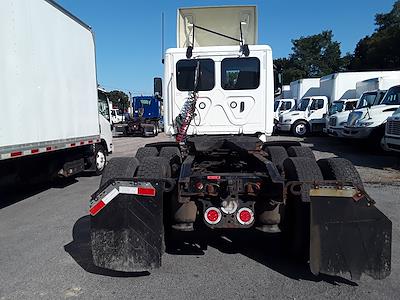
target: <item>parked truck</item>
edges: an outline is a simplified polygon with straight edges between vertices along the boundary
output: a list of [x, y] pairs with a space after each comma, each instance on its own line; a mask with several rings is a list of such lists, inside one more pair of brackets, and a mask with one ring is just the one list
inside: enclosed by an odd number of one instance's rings
[[159, 122], [161, 118], [161, 105], [162, 99], [157, 96], [138, 96], [132, 98], [132, 105], [134, 109], [133, 118], [127, 118], [120, 123], [115, 126], [118, 133], [122, 133], [125, 135], [158, 136], [159, 126]]
[[320, 79], [320, 87], [312, 97], [303, 97], [299, 105], [289, 113], [282, 116], [278, 124], [278, 129], [282, 131], [291, 131], [293, 135], [301, 137], [305, 136], [310, 133], [324, 131], [326, 124], [326, 118], [328, 115], [330, 107], [343, 107], [351, 111], [357, 101], [356, 96], [356, 83], [359, 81], [380, 76], [381, 72], [347, 72], [345, 73], [336, 73], [325, 76]]
[[368, 106], [363, 108], [357, 109], [350, 113], [348, 119], [347, 123], [343, 131], [343, 136], [347, 138], [357, 139], [366, 141], [373, 148], [379, 149], [385, 134], [385, 129], [387, 118], [391, 116], [400, 106], [400, 98], [398, 97], [400, 77], [397, 82], [397, 85], [389, 89], [382, 100], [379, 104], [371, 107]]
[[[345, 107], [344, 102], [341, 106], [337, 107], [332, 106], [327, 117], [326, 133], [332, 136], [339, 137], [343, 137], [343, 132], [344, 128], [347, 124], [349, 114], [355, 109], [359, 109], [373, 106], [379, 104], [388, 89], [397, 83], [400, 80], [394, 75], [400, 76], [400, 72], [394, 72], [391, 71], [387, 72], [378, 72], [382, 75], [387, 74], [391, 76], [385, 76], [373, 78], [357, 82], [356, 87], [356, 99], [352, 102], [347, 102]], [[341, 104], [341, 101], [336, 102]]]
[[[385, 134], [383, 139], [382, 140], [382, 148], [388, 151], [391, 151], [400, 152], [400, 106], [387, 120], [385, 128]], [[395, 87], [396, 91], [397, 98], [400, 98], [400, 86]]]
[[[178, 47], [166, 50], [164, 69], [164, 114], [165, 132], [174, 137], [175, 141], [149, 144], [137, 150], [136, 157], [112, 158], [106, 168], [99, 187], [90, 201], [91, 245], [94, 264], [99, 267], [121, 271], [144, 271], [160, 267], [164, 249], [173, 249], [182, 241], [206, 248], [210, 234], [228, 235], [235, 232], [243, 236], [255, 230], [267, 235], [281, 235], [286, 250], [296, 257], [309, 262], [312, 273], [338, 274], [347, 271], [356, 279], [364, 272], [377, 279], [385, 278], [390, 272], [391, 222], [375, 207], [374, 202], [366, 193], [359, 175], [350, 161], [338, 158], [316, 160], [311, 150], [297, 143], [285, 142], [264, 142], [272, 134], [274, 93], [280, 90], [278, 76], [274, 71], [271, 47], [257, 44], [256, 10], [254, 6], [235, 7], [187, 8], [178, 10]], [[271, 242], [269, 248], [279, 247], [276, 243]]]
[[303, 98], [309, 97], [310, 96], [319, 95], [318, 90], [319, 92], [320, 82], [320, 78], [304, 78], [306, 79], [302, 79], [294, 81], [290, 83], [291, 97], [288, 97], [295, 99], [297, 103], [298, 102]]
[[56, 176], [68, 177], [85, 170], [91, 170], [98, 174], [103, 171], [106, 161], [106, 155], [113, 150], [108, 100], [102, 90], [97, 88], [94, 39], [90, 27], [52, 1], [6, 0], [0, 2], [0, 36], [2, 43], [0, 50], [0, 73], [1, 91], [0, 104], [3, 120], [0, 129], [0, 184], [36, 182]]

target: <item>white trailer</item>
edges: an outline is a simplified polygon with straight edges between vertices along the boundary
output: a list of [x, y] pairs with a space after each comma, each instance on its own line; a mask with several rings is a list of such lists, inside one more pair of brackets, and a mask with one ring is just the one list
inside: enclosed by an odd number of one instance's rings
[[[3, 182], [13, 182], [18, 178], [22, 180], [57, 174], [64, 176], [70, 176], [86, 169], [100, 173], [104, 167], [106, 154], [112, 151], [112, 138], [110, 124], [110, 118], [107, 99], [103, 91], [97, 90], [95, 46], [91, 28], [52, 1], [38, 0], [1, 0], [0, 5], [0, 38], [2, 42], [0, 49], [0, 79], [2, 96], [0, 100], [3, 121], [0, 130], [0, 174]], [[103, 114], [99, 114], [99, 107]]]
[[307, 97], [317, 95], [319, 95], [320, 79], [321, 78], [304, 78], [306, 79], [302, 79], [294, 81], [290, 83], [291, 97], [287, 98], [292, 98], [296, 100], [297, 102], [301, 99]]

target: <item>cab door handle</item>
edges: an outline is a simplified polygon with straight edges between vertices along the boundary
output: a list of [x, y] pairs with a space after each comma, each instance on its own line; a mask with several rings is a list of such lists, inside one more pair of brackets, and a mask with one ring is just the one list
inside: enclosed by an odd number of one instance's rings
[[240, 112], [243, 112], [245, 108], [245, 103], [242, 101], [240, 104]]

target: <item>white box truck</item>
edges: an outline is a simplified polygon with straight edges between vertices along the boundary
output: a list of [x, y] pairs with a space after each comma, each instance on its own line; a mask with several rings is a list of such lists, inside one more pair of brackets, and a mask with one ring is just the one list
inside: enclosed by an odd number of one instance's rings
[[282, 115], [278, 125], [278, 129], [284, 131], [290, 131], [297, 136], [304, 136], [311, 132], [322, 132], [326, 126], [328, 113], [328, 109], [331, 105], [338, 106], [342, 106], [350, 109], [354, 105], [347, 105], [347, 101], [353, 104], [356, 102], [356, 83], [359, 81], [379, 76], [385, 72], [347, 72], [343, 73], [336, 73], [325, 76], [320, 79], [320, 83], [319, 94], [315, 94], [311, 97], [304, 97], [298, 107], [290, 112]]
[[301, 79], [294, 81], [290, 83], [290, 88], [292, 96], [289, 98], [292, 98], [296, 100], [296, 102], [300, 101], [303, 97], [313, 96], [314, 95], [318, 95], [318, 93], [320, 85], [320, 78], [304, 78], [306, 79]]
[[[357, 82], [356, 87], [356, 100], [348, 101], [346, 103], [343, 101], [337, 101], [336, 104], [331, 106], [327, 120], [326, 134], [327, 133], [332, 136], [339, 137], [343, 137], [343, 132], [344, 128], [347, 124], [347, 120], [350, 113], [355, 109], [359, 109], [373, 106], [379, 104], [388, 89], [397, 83], [399, 79], [395, 77], [396, 73], [389, 71], [390, 77], [381, 77], [373, 78]], [[400, 76], [400, 72], [397, 72], [398, 76]]]
[[1, 0], [0, 5], [0, 83], [1, 94], [0, 103], [3, 121], [0, 130], [0, 181], [6, 183], [14, 182], [18, 179], [27, 182], [55, 175], [70, 176], [87, 169], [100, 173], [104, 167], [107, 153], [113, 150], [110, 122], [109, 105], [104, 91], [97, 89], [95, 52], [94, 40], [91, 28], [52, 1], [36, 0]]
[[[175, 142], [152, 143], [138, 149], [135, 157], [112, 158], [104, 171], [99, 189], [93, 196], [90, 203], [91, 250], [94, 264], [99, 267], [126, 272], [150, 270], [161, 266], [164, 245], [171, 250], [186, 242], [207, 249], [209, 235], [226, 234], [248, 235], [253, 229], [267, 234], [282, 234], [288, 249], [294, 256], [310, 264], [311, 271], [315, 274], [323, 273], [332, 275], [349, 271], [355, 278], [365, 272], [375, 278], [384, 278], [390, 274], [391, 222], [367, 198], [356, 170], [350, 162], [339, 158], [316, 161], [311, 149], [294, 142], [261, 142], [259, 138], [272, 134], [274, 90], [274, 72], [271, 47], [264, 45], [255, 45], [256, 8], [252, 6], [188, 8], [178, 10], [178, 48], [166, 50], [164, 80], [165, 129], [167, 133], [175, 137]], [[155, 80], [155, 92], [161, 94], [161, 78]], [[362, 235], [356, 234], [361, 226], [365, 229]], [[269, 247], [274, 248], [279, 245], [271, 242]], [[343, 265], [343, 256], [348, 263]]]

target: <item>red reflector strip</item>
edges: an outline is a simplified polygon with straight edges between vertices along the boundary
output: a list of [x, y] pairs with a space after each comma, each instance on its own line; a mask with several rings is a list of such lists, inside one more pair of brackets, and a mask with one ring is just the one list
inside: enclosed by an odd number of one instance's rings
[[88, 143], [91, 144], [93, 143], [93, 140], [89, 140]]
[[39, 149], [32, 149], [31, 152], [31, 154], [34, 154], [39, 152]]
[[18, 152], [11, 152], [10, 156], [11, 154], [11, 157], [21, 156], [22, 154], [22, 152], [20, 151], [16, 151]]
[[155, 189], [153, 188], [138, 187], [138, 195], [149, 196], [155, 196]]
[[207, 176], [207, 179], [210, 180], [220, 180], [221, 178], [221, 176], [213, 175]]
[[46, 147], [46, 151], [51, 151], [52, 149], [52, 147]]
[[84, 145], [84, 143], [86, 142], [82, 141], [81, 140], [80, 145]]
[[70, 145], [71, 147], [75, 147], [77, 145], [75, 143], [71, 143]]
[[101, 209], [105, 207], [105, 204], [102, 200], [100, 201], [95, 205], [92, 208], [91, 207], [89, 211], [92, 216], [96, 215]]

